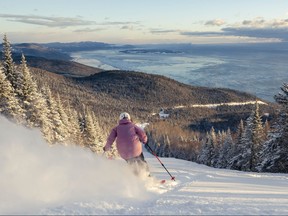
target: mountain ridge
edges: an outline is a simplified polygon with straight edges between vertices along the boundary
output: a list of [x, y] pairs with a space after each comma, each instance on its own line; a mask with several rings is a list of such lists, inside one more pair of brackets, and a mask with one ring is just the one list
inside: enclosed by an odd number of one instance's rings
[[[51, 72], [69, 77], [69, 76], [76, 77], [88, 76], [99, 72], [102, 71], [101, 69], [89, 66], [79, 63], [72, 61], [63, 60], [59, 59], [48, 59], [43, 57], [29, 56], [25, 56], [27, 61], [27, 65], [30, 67], [33, 67], [45, 70]], [[17, 55], [14, 58], [16, 63], [20, 64], [21, 58], [21, 56]]]
[[[108, 71], [103, 71], [89, 76], [76, 78], [75, 80], [92, 88], [96, 91], [101, 92], [109, 91], [114, 96], [119, 95], [126, 98], [131, 99], [143, 96], [148, 103], [164, 104], [168, 102], [171, 106], [171, 102], [176, 105], [178, 104], [192, 104], [190, 103], [200, 104], [234, 102], [243, 102], [257, 99], [254, 95], [230, 89], [220, 88], [213, 88], [197, 86], [193, 86], [179, 82], [173, 79], [160, 75], [150, 74], [141, 72], [118, 70], [110, 70]], [[154, 101], [152, 95], [159, 96]]]

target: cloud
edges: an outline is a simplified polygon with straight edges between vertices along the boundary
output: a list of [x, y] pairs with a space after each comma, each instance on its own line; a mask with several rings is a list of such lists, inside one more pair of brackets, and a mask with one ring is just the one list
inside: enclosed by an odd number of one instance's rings
[[84, 28], [82, 29], [78, 29], [73, 31], [76, 32], [86, 32], [87, 33], [92, 32], [96, 32], [106, 30], [105, 28]]
[[216, 32], [211, 31], [203, 32], [195, 31], [197, 32], [191, 31], [183, 31], [185, 32], [181, 32], [180, 34], [186, 36], [208, 36], [206, 37], [213, 36], [223, 36], [226, 34], [223, 32], [218, 32], [214, 31]]
[[287, 41], [288, 39], [288, 19], [278, 19], [266, 20], [262, 17], [256, 17], [256, 18], [249, 20], [244, 20], [241, 24], [237, 26], [237, 25], [231, 27], [223, 28], [222, 29], [225, 35], [240, 36], [252, 37], [257, 38], [264, 38], [277, 39], [283, 41]]
[[153, 34], [161, 34], [172, 33], [176, 33], [174, 32], [179, 33], [179, 30], [169, 29], [152, 29], [149, 31]]
[[97, 24], [106, 25], [128, 25], [139, 24], [139, 22], [135, 21], [137, 22], [122, 21], [124, 22], [114, 21], [115, 22], [111, 21], [106, 21], [108, 22], [99, 23]]
[[[106, 21], [102, 22], [98, 22], [89, 20], [85, 20], [81, 18], [77, 17], [52, 17], [46, 16], [26, 15], [4, 14], [0, 14], [0, 18], [3, 18], [7, 20], [7, 21], [24, 23], [28, 24], [45, 26], [48, 27], [55, 27], [64, 28], [68, 27], [85, 26], [123, 26], [122, 29], [128, 29], [132, 30], [133, 29], [133, 25], [139, 25], [139, 22], [121, 21], [108, 21], [108, 18]], [[86, 28], [78, 29], [73, 32], [93, 32], [98, 31], [105, 30], [105, 28], [90, 28]]]
[[135, 28], [131, 25], [125, 25], [120, 28], [123, 30], [132, 30]]
[[221, 26], [225, 24], [225, 21], [220, 19], [213, 19], [215, 20], [210, 20], [205, 23], [206, 26]]
[[265, 20], [261, 18], [257, 18], [253, 20], [245, 20], [241, 23], [245, 26], [250, 26], [259, 27], [264, 25], [265, 24]]
[[213, 37], [232, 37], [230, 36], [239, 37], [244, 37], [258, 39], [256, 38], [261, 39], [262, 42], [264, 38], [265, 39], [272, 39], [268, 41], [288, 41], [288, 28], [246, 28], [242, 27], [236, 28], [228, 27], [230, 28], [224, 28], [220, 30], [222, 31], [216, 32], [186, 32], [181, 32], [180, 34], [185, 36], [194, 37], [192, 36]]
[[236, 28], [231, 27], [227, 28], [223, 28], [222, 30], [224, 34], [224, 35], [235, 36], [244, 36], [248, 37], [265, 38], [273, 38], [282, 40], [287, 41], [288, 39], [288, 28], [275, 28], [271, 27], [263, 28], [256, 28], [250, 27], [244, 28], [246, 27]]
[[285, 27], [283, 26], [288, 27], [288, 19], [283, 19], [281, 20], [274, 20], [272, 24], [273, 27]]
[[265, 20], [264, 18], [260, 17], [256, 17], [255, 19], [249, 20], [244, 20], [242, 23], [243, 26], [263, 28], [277, 28], [288, 27], [288, 19], [281, 19]]
[[206, 26], [222, 26], [224, 25], [229, 27], [223, 27], [216, 31], [184, 31], [173, 29], [152, 29], [149, 31], [153, 34], [162, 34], [177, 33], [180, 35], [190, 37], [208, 37], [206, 38], [213, 37], [224, 37], [222, 38], [229, 37], [240, 37], [249, 39], [253, 39], [253, 41], [288, 41], [288, 19], [280, 19], [266, 20], [262, 17], [257, 17], [254, 19], [248, 20], [244, 20], [239, 23], [228, 24], [223, 20], [219, 19], [209, 20], [203, 23]]
[[[191, 37], [195, 36], [210, 37], [244, 37], [257, 39], [270, 39], [273, 41], [288, 41], [288, 19], [280, 19], [266, 20], [261, 17], [257, 17], [254, 19], [248, 20], [244, 20], [239, 24], [231, 24], [230, 27], [221, 28], [219, 31], [205, 31], [201, 32], [197, 31], [183, 31], [179, 33], [182, 35]], [[210, 20], [205, 23], [205, 25], [223, 25], [225, 21], [217, 20]]]
[[5, 18], [9, 21], [14, 22], [19, 22], [29, 24], [40, 25], [50, 27], [62, 27], [76, 26], [91, 25], [96, 24], [94, 21], [84, 20], [80, 18], [62, 17], [50, 17], [46, 16], [26, 15], [22, 15], [4, 14], [0, 14], [0, 17]]

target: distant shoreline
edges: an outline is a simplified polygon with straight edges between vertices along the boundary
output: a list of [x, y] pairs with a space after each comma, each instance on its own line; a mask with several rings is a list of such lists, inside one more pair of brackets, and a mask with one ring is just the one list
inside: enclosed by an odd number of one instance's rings
[[[193, 86], [203, 86], [217, 88], [228, 88], [246, 92], [270, 102], [274, 102], [274, 95], [278, 93], [285, 79], [288, 81], [287, 75], [288, 62], [287, 64], [285, 52], [272, 50], [270, 54], [267, 47], [258, 50], [253, 45], [251, 53], [248, 47], [239, 47], [239, 52], [234, 49], [229, 49], [229, 46], [225, 45], [221, 53], [221, 45], [216, 46], [218, 49], [212, 52], [215, 45], [210, 47], [207, 45], [205, 49], [199, 51], [199, 45], [195, 51], [190, 48], [187, 51], [180, 45], [177, 51], [177, 46], [169, 47], [165, 48], [163, 44], [159, 50], [154, 47], [137, 47], [126, 49], [122, 48], [116, 49], [107, 49], [91, 51], [85, 51], [71, 52], [70, 55], [76, 62], [106, 70], [121, 70], [140, 71], [146, 73], [162, 75]], [[276, 69], [278, 73], [274, 73]]]

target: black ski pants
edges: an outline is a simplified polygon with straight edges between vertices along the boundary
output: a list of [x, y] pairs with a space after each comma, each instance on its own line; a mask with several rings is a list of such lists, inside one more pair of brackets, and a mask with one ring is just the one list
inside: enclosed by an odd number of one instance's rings
[[142, 171], [140, 170], [142, 170], [146, 171], [150, 176], [149, 171], [149, 169], [148, 164], [144, 157], [143, 153], [142, 152], [139, 156], [132, 158], [126, 160], [127, 163], [131, 166], [132, 166], [133, 170], [135, 174], [140, 174], [138, 173]]

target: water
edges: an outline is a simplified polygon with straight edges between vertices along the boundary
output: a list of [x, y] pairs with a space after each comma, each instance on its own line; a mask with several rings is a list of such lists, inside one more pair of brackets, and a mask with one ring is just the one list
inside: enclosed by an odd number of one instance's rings
[[112, 49], [71, 53], [73, 57], [77, 62], [107, 70], [116, 69], [138, 71], [154, 74], [163, 75], [184, 83], [196, 86], [219, 87], [234, 89], [247, 92], [269, 101], [274, 102], [273, 96], [278, 93], [283, 82], [288, 82], [288, 47], [286, 43], [280, 44], [260, 44], [226, 45], [145, 45], [136, 47], [130, 50], [118, 49]]

